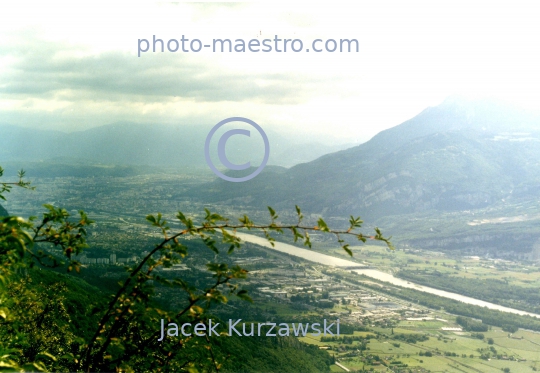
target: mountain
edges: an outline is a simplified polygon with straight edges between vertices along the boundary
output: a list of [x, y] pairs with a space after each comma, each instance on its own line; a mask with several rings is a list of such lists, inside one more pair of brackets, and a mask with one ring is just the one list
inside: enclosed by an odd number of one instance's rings
[[[7, 125], [0, 125], [0, 161], [27, 162], [46, 161], [93, 162], [118, 165], [143, 165], [167, 167], [196, 168], [207, 168], [204, 153], [204, 144], [211, 127], [207, 125], [154, 125], [130, 123], [116, 123], [78, 132], [66, 133], [55, 131], [30, 129]], [[347, 147], [346, 145], [331, 146], [311, 143], [303, 144], [292, 151], [296, 140], [291, 136], [285, 137], [267, 128], [266, 132], [270, 140], [271, 148], [269, 164], [289, 167], [301, 162], [308, 162], [330, 152]], [[256, 135], [253, 141], [244, 141], [241, 136], [232, 136], [227, 145], [227, 149], [237, 149], [232, 155], [228, 154], [232, 163], [240, 163], [244, 159], [250, 159], [252, 154], [262, 154]]]
[[5, 208], [4, 207], [0, 205], [0, 217], [4, 216], [8, 216], [9, 214]]
[[540, 196], [540, 116], [488, 100], [474, 101], [452, 98], [435, 107], [427, 108], [415, 117], [393, 128], [383, 131], [364, 144], [345, 150], [323, 156], [311, 162], [297, 165], [283, 172], [264, 170], [258, 177], [243, 183], [230, 183], [217, 179], [203, 188], [198, 188], [196, 195], [203, 201], [240, 204], [263, 208], [268, 205], [284, 210], [293, 210], [295, 203], [308, 212], [330, 217], [362, 216], [365, 221], [375, 224], [386, 218], [403, 214], [411, 218], [423, 213], [442, 214], [461, 211], [488, 209], [504, 201], [508, 203], [520, 198], [536, 202]]

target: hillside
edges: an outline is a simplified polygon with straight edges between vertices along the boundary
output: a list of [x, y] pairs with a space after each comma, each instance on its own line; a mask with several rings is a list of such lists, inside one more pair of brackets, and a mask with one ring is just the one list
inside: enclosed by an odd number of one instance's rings
[[[368, 224], [378, 224], [384, 218], [387, 225], [390, 218], [403, 215], [400, 219], [404, 220], [437, 216], [462, 211], [483, 210], [529, 201], [538, 201], [540, 193], [540, 116], [488, 101], [473, 102], [452, 98], [436, 107], [428, 108], [415, 117], [395, 127], [380, 133], [366, 143], [349, 149], [326, 155], [312, 162], [295, 166], [281, 173], [266, 170], [256, 178], [244, 183], [228, 183], [219, 179], [192, 193], [204, 201], [247, 205], [262, 208], [268, 205], [285, 210], [290, 209], [296, 204], [303, 207], [307, 212], [321, 214], [327, 218], [360, 214]], [[528, 246], [537, 239], [537, 232], [532, 232], [536, 237], [530, 237]], [[397, 228], [395, 233], [404, 233]], [[422, 232], [418, 228], [412, 232]]]
[[[104, 310], [110, 301], [109, 290], [101, 281], [100, 288], [90, 285], [81, 278], [51, 270], [37, 267], [26, 271], [26, 276], [19, 278], [23, 287], [13, 287], [9, 294], [15, 301], [9, 304], [11, 312], [19, 317], [25, 317], [24, 308], [34, 308], [38, 317], [22, 319], [20, 323], [11, 323], [0, 332], [0, 344], [16, 333], [21, 342], [25, 356], [46, 352], [59, 357], [65, 354], [65, 346], [60, 342], [67, 343], [75, 351], [81, 344], [89, 341], [101, 316], [96, 310]], [[219, 360], [223, 362], [223, 372], [298, 372], [329, 372], [332, 359], [328, 353], [312, 345], [305, 344], [292, 337], [278, 337], [270, 338], [264, 337], [242, 338], [236, 336], [211, 338], [214, 353]], [[207, 354], [200, 351], [207, 351], [196, 344], [184, 348], [184, 354], [201, 354], [201, 359], [207, 360]], [[61, 357], [55, 367], [60, 371], [69, 371], [72, 365]], [[86, 267], [81, 272], [84, 277], [93, 276]], [[156, 354], [162, 352], [159, 347], [154, 347]], [[243, 351], [240, 356], [237, 351]]]
[[0, 216], [8, 216], [9, 214], [5, 208], [1, 205], [0, 206]]

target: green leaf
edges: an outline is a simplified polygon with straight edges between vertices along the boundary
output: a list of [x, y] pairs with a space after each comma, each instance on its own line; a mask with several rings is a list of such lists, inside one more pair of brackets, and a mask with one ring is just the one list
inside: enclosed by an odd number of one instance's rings
[[267, 207], [270, 213], [272, 220], [274, 220], [278, 218], [278, 216], [276, 214], [275, 210], [272, 209], [272, 207], [268, 206]]
[[187, 225], [187, 219], [184, 214], [180, 211], [176, 214], [176, 217], [185, 225]]
[[353, 255], [352, 251], [350, 249], [348, 244], [344, 245], [341, 247], [346, 251], [348, 255], [352, 257]]
[[56, 357], [49, 353], [44, 351], [45, 352], [42, 352], [37, 355], [36, 354], [36, 359], [44, 358], [49, 359], [53, 361], [57, 361]]
[[312, 245], [310, 239], [309, 233], [306, 230], [304, 240], [304, 245], [310, 247], [308, 248], [312, 248]]
[[327, 225], [325, 221], [321, 218], [320, 217], [317, 223], [320, 230], [326, 232], [330, 232], [330, 230]]
[[248, 296], [248, 291], [246, 290], [240, 290], [236, 295], [241, 299], [245, 300], [249, 302], [253, 302], [252, 298]]

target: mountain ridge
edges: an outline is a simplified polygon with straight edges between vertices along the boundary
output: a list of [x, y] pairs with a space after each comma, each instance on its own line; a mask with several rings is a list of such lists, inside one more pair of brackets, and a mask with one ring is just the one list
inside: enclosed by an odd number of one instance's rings
[[[162, 167], [207, 168], [204, 153], [204, 142], [212, 126], [201, 124], [184, 124], [180, 125], [146, 124], [126, 122], [117, 122], [83, 131], [66, 133], [57, 131], [36, 129], [0, 124], [0, 160], [7, 161], [31, 162], [63, 158], [87, 160], [99, 163], [121, 165], [145, 165]], [[291, 135], [282, 135], [268, 128], [266, 132], [271, 142], [270, 164], [287, 167], [303, 162], [308, 162], [324, 154], [351, 146], [346, 144], [338, 145], [326, 145], [311, 143], [295, 146], [295, 138]], [[227, 144], [227, 149], [239, 149], [232, 154], [232, 159], [250, 159], [250, 155], [261, 153], [259, 144], [255, 141], [244, 142], [240, 136], [233, 136]], [[291, 153], [293, 147], [296, 151]]]
[[[223, 200], [243, 198], [258, 201], [260, 207], [267, 205], [286, 208], [297, 204], [314, 213], [336, 216], [363, 214], [367, 219], [374, 219], [390, 214], [412, 213], [429, 209], [456, 210], [485, 206], [507, 196], [516, 186], [540, 183], [540, 146], [540, 118], [523, 111], [502, 107], [489, 101], [452, 103], [446, 101], [438, 106], [425, 109], [416, 116], [393, 128], [383, 131], [364, 144], [320, 157], [314, 161], [293, 166], [283, 174], [277, 175], [264, 171], [256, 179], [235, 186], [217, 179], [211, 189], [223, 195]], [[219, 197], [199, 189], [200, 198], [219, 202]], [[528, 131], [526, 136], [515, 131]]]

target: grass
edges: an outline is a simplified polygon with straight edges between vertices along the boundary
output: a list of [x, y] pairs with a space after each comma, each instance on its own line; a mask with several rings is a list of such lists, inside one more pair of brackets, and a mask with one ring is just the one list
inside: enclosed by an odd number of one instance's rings
[[331, 372], [343, 372], [345, 371], [336, 365], [331, 365], [330, 368]]
[[[367, 345], [369, 350], [364, 351], [364, 356], [375, 354], [388, 362], [398, 360], [410, 367], [421, 367], [434, 372], [481, 372], [490, 373], [501, 372], [503, 368], [509, 367], [512, 372], [533, 372], [532, 366], [540, 367], [540, 334], [527, 331], [520, 331], [512, 336], [520, 339], [512, 338], [505, 332], [498, 328], [486, 332], [484, 340], [472, 338], [468, 332], [457, 334], [453, 332], [444, 332], [425, 322], [415, 321], [418, 327], [415, 331], [400, 327], [394, 327], [394, 333], [425, 333], [430, 335], [430, 340], [414, 344], [392, 339], [391, 329], [373, 327], [373, 332], [354, 332], [355, 335], [365, 335], [379, 332], [386, 336], [378, 339], [371, 339]], [[341, 363], [350, 369], [373, 368], [377, 371], [387, 371], [385, 366], [372, 366], [362, 360], [362, 356], [345, 357], [347, 351], [340, 350], [340, 344], [335, 342], [320, 343], [320, 337], [308, 337], [299, 339], [309, 344], [332, 346], [332, 351]], [[488, 350], [492, 346], [501, 354], [527, 360], [521, 361], [499, 360], [495, 358], [488, 360], [480, 359], [478, 349]], [[424, 353], [431, 350], [433, 357], [419, 356], [420, 352]], [[493, 338], [494, 344], [490, 345], [486, 342], [488, 338]], [[445, 352], [458, 354], [458, 356], [444, 356]], [[393, 343], [400, 343], [398, 347]], [[474, 357], [470, 358], [471, 353]]]

